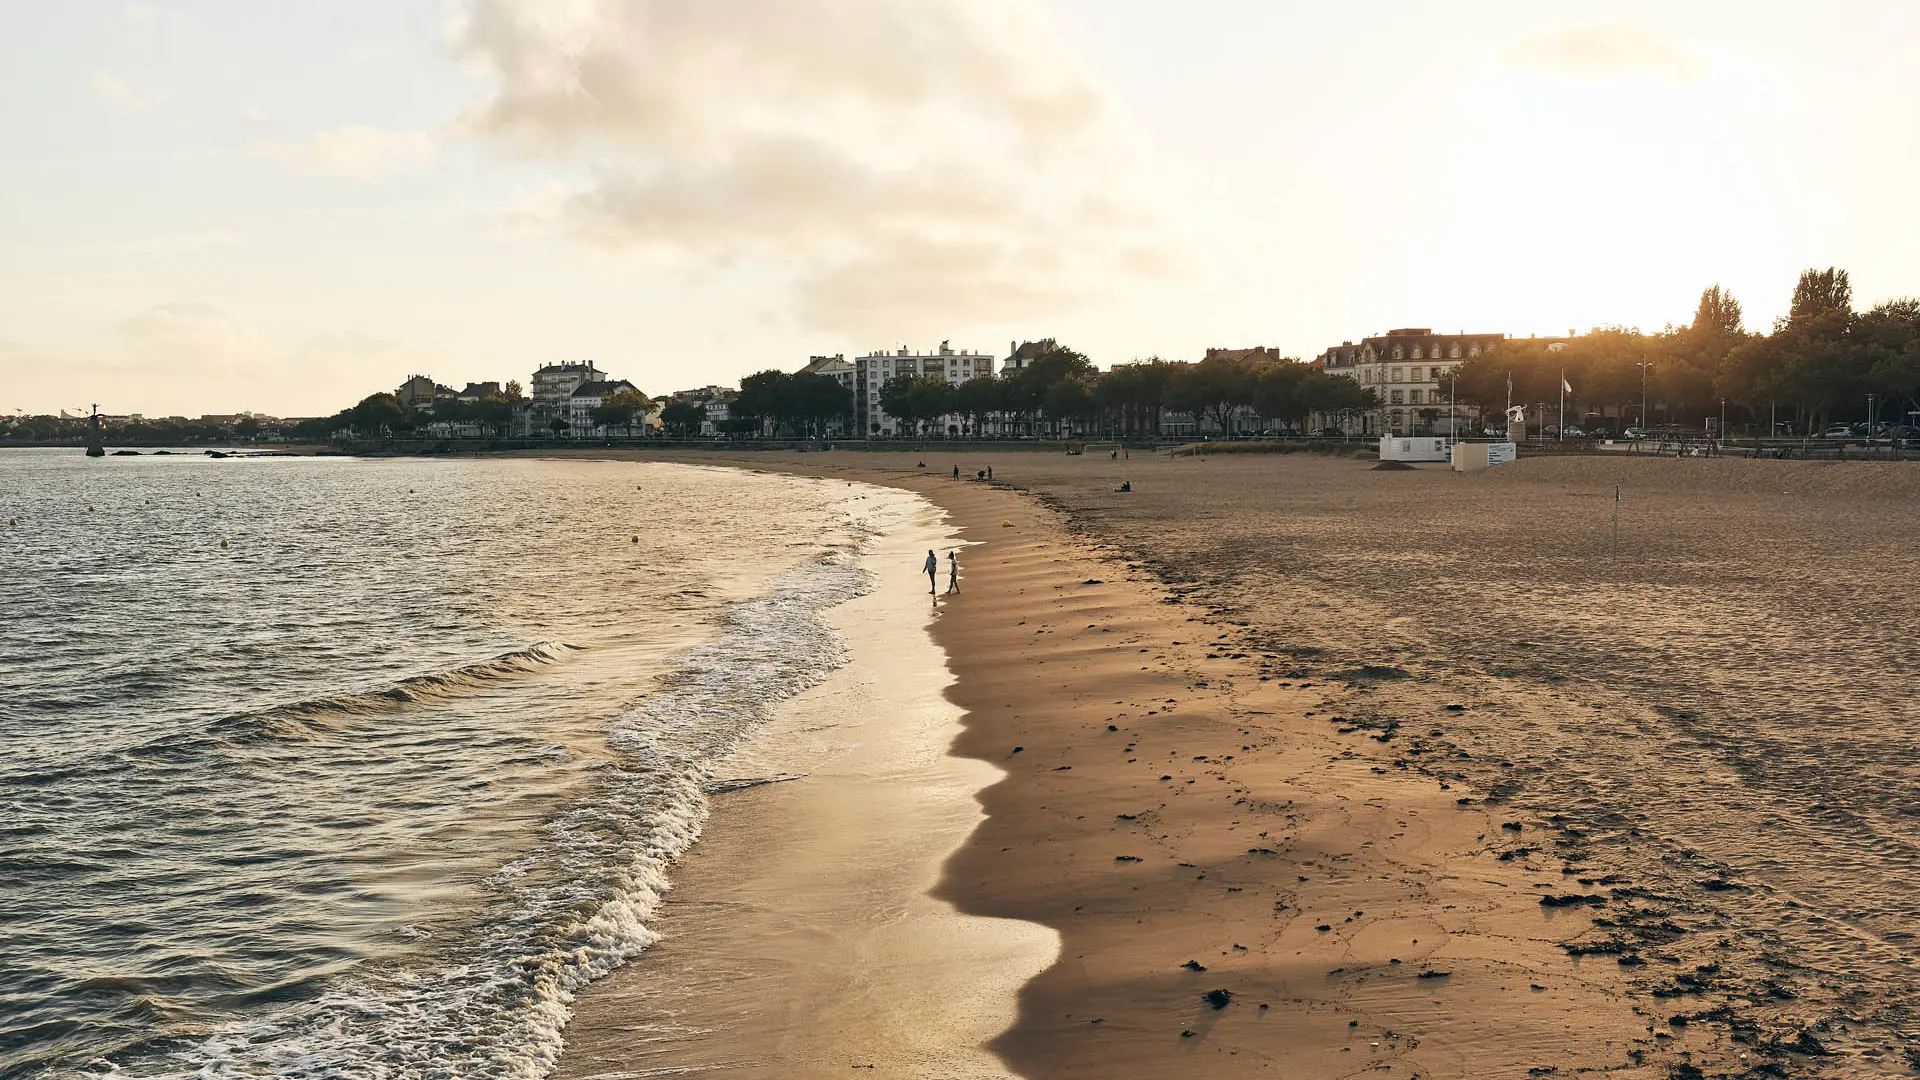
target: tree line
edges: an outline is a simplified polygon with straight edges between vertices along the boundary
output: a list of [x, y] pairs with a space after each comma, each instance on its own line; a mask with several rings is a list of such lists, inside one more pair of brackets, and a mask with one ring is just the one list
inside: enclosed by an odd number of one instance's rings
[[[1612, 325], [1558, 344], [1516, 338], [1458, 367], [1457, 397], [1491, 414], [1512, 403], [1556, 407], [1563, 375], [1573, 389], [1568, 398], [1568, 417], [1597, 416], [1620, 425], [1672, 423], [1696, 427], [1727, 402], [1729, 420], [1764, 425], [1777, 419], [1806, 434], [1835, 421], [1905, 420], [1920, 407], [1920, 299], [1887, 300], [1866, 311], [1855, 311], [1847, 271], [1807, 269], [1799, 277], [1788, 313], [1774, 322], [1770, 334], [1747, 331], [1740, 302], [1718, 284], [1703, 290], [1691, 322], [1652, 333]], [[1874, 415], [1868, 415], [1868, 394], [1874, 395]]]
[[1173, 362], [1154, 357], [1099, 372], [1083, 354], [1048, 340], [1018, 369], [999, 378], [977, 377], [955, 385], [934, 377], [897, 376], [881, 386], [880, 401], [885, 411], [920, 428], [945, 416], [964, 417], [977, 435], [996, 419], [1016, 431], [1116, 435], [1159, 436], [1169, 415], [1209, 421], [1224, 434], [1242, 434], [1261, 429], [1268, 420], [1301, 430], [1313, 416], [1340, 418], [1373, 407], [1373, 391], [1295, 359], [1260, 359], [1237, 355], [1214, 355], [1195, 363]]

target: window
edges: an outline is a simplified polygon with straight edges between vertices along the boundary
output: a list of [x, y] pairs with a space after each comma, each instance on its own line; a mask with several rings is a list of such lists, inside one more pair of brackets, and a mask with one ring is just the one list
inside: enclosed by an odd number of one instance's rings
[[1411, 358], [1417, 360], [1422, 358], [1422, 347], [1416, 344], [1412, 349], [1412, 353]]
[[1442, 369], [1436, 366], [1429, 368], [1429, 380], [1437, 382], [1442, 378]]
[[1452, 344], [1449, 353], [1450, 359], [1459, 359], [1461, 355], [1460, 347], [1457, 342]]
[[1422, 400], [1422, 391], [1416, 389], [1410, 391], [1408, 397], [1409, 404], [1420, 404]]
[[1403, 358], [1403, 349], [1401, 346], [1395, 345], [1392, 351], [1392, 359], [1399, 360]]
[[1388, 382], [1398, 382], [1402, 381], [1402, 368], [1395, 367], [1389, 370]]
[[[1390, 391], [1390, 401], [1394, 404], [1401, 404], [1404, 400], [1404, 392], [1398, 389]], [[1396, 411], [1395, 416], [1397, 423], [1399, 414]]]
[[1470, 346], [1468, 353], [1469, 357], [1478, 357], [1480, 354], [1480, 347], [1477, 343]]

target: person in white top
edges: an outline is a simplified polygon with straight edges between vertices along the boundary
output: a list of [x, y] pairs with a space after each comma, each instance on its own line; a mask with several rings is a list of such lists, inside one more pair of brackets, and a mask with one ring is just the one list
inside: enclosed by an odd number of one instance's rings
[[949, 551], [949, 587], [947, 591], [950, 594], [958, 592], [958, 575], [957, 552]]

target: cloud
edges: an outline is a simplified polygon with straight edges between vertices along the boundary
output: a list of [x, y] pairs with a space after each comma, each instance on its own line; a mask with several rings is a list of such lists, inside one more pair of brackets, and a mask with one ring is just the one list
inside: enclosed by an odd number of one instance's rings
[[256, 152], [272, 157], [297, 171], [370, 179], [392, 171], [427, 164], [437, 155], [438, 144], [433, 135], [422, 132], [389, 132], [366, 126], [350, 126], [296, 140], [262, 140], [254, 142]]
[[247, 107], [241, 111], [240, 116], [243, 120], [253, 124], [266, 124], [270, 122], [268, 115], [258, 108]]
[[1527, 37], [1506, 50], [1501, 58], [1508, 67], [1554, 76], [1596, 81], [1638, 75], [1647, 75], [1674, 82], [1691, 82], [1706, 75], [1707, 63], [1635, 23], [1607, 23], [1550, 30]]
[[109, 107], [128, 114], [144, 114], [152, 111], [157, 105], [153, 100], [134, 91], [120, 78], [108, 70], [102, 69], [95, 72], [93, 83], [93, 88], [97, 99]]
[[1057, 40], [1036, 0], [595, 0], [561, 6], [529, 0], [474, 0], [454, 38], [459, 54], [492, 80], [491, 92], [460, 116], [458, 130], [531, 162], [588, 168], [592, 181], [542, 190], [505, 218], [512, 231], [545, 225], [602, 249], [646, 251], [719, 265], [750, 259], [780, 271], [802, 323], [839, 330], [913, 329], [931, 317], [1035, 315], [1073, 305], [1145, 260], [1109, 257], [1158, 242], [1135, 181], [1149, 172], [1110, 96]]
[[160, 368], [178, 372], [233, 372], [252, 366], [260, 355], [260, 341], [251, 324], [243, 317], [217, 305], [188, 302], [172, 302], [157, 305], [121, 321], [117, 328], [132, 347], [129, 358], [132, 367], [144, 369]]

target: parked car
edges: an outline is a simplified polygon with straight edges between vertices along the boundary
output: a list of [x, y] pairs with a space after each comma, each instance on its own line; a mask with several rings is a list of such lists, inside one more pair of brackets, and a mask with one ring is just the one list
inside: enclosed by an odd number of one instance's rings
[[1650, 433], [1644, 428], [1636, 426], [1629, 426], [1623, 431], [1622, 438], [1631, 441], [1637, 441], [1647, 439]]
[[1818, 438], [1827, 439], [1847, 439], [1854, 438], [1857, 434], [1850, 425], [1840, 424], [1834, 424], [1819, 433]]
[[1311, 433], [1313, 437], [1324, 438], [1344, 438], [1346, 434], [1342, 429], [1335, 427], [1325, 427], [1320, 429], [1315, 430]]

